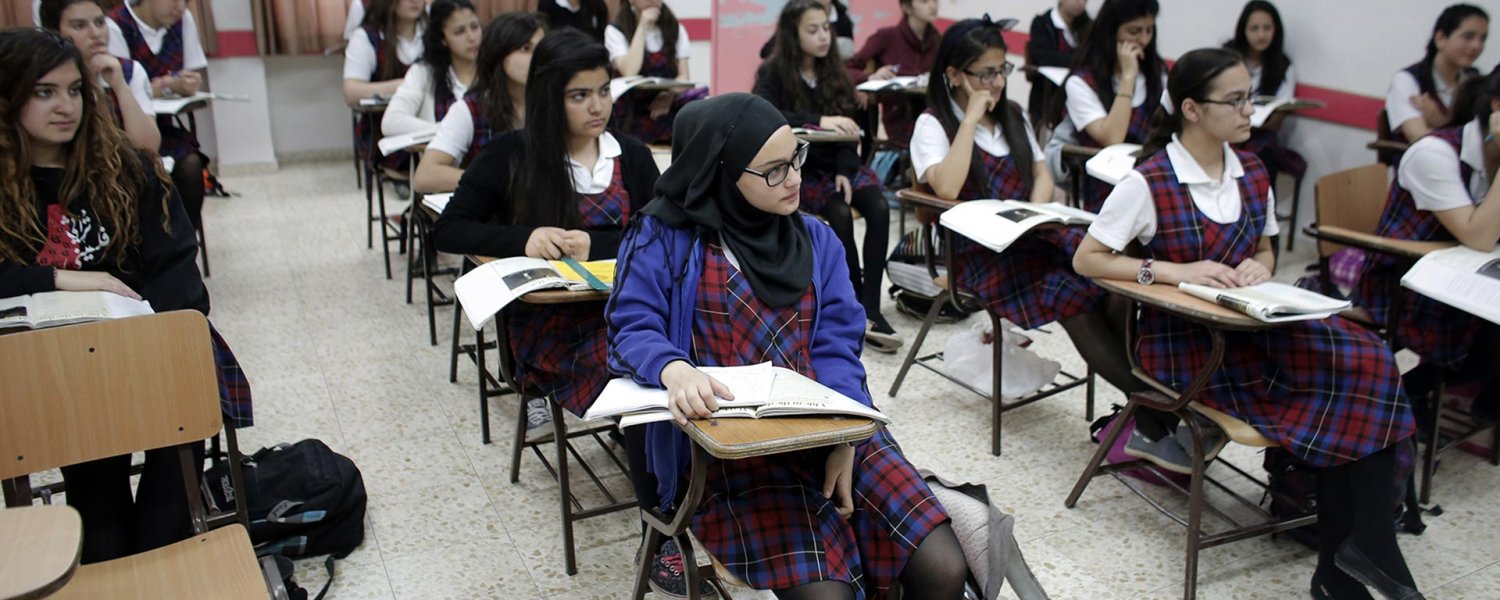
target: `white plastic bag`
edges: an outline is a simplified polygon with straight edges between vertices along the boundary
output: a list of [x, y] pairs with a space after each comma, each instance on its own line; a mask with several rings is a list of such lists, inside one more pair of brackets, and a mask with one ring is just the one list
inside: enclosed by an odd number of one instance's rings
[[[990, 393], [993, 368], [992, 346], [985, 341], [989, 334], [987, 324], [981, 321], [973, 323], [969, 329], [950, 336], [947, 342], [943, 359], [944, 369], [949, 375], [986, 393]], [[1018, 398], [1029, 394], [1052, 382], [1060, 370], [1060, 363], [1042, 358], [1019, 344], [1026, 338], [1012, 332], [1009, 321], [1001, 321], [1005, 332], [1002, 381], [1002, 395], [1006, 398]]]

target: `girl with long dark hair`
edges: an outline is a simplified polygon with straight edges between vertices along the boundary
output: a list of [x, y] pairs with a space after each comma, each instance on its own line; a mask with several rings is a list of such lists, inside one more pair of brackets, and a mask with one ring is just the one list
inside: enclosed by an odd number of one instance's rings
[[151, 106], [151, 81], [143, 66], [133, 60], [113, 56], [109, 52], [110, 31], [108, 18], [98, 0], [43, 0], [38, 7], [38, 19], [43, 28], [59, 32], [73, 42], [83, 55], [91, 73], [95, 75], [118, 125], [122, 126], [131, 142], [154, 152], [159, 149], [161, 137], [155, 121], [155, 114], [146, 109]]
[[[1254, 332], [1225, 334], [1224, 365], [1211, 375], [1200, 402], [1246, 422], [1316, 473], [1320, 558], [1310, 586], [1314, 598], [1371, 598], [1364, 585], [1373, 585], [1387, 598], [1420, 598], [1397, 543], [1391, 510], [1395, 505], [1396, 446], [1416, 433], [1394, 357], [1376, 333], [1335, 315], [1324, 320], [1302, 321]], [[1170, 285], [1188, 282], [1217, 287], [1240, 287], [1268, 281], [1275, 260], [1270, 240], [1276, 233], [1273, 192], [1267, 171], [1255, 155], [1230, 147], [1248, 138], [1253, 107], [1249, 72], [1237, 53], [1218, 48], [1189, 51], [1174, 64], [1167, 84], [1174, 110], [1161, 114], [1135, 170], [1113, 190], [1073, 260], [1078, 272], [1087, 276]], [[1210, 340], [1203, 327], [1147, 307], [1137, 314], [1137, 356], [1141, 370], [1176, 390], [1183, 391], [1208, 359]], [[1123, 254], [1132, 244], [1140, 247], [1144, 260]], [[1209, 454], [1215, 454], [1222, 443], [1213, 442]]]
[[1479, 7], [1468, 4], [1454, 4], [1444, 9], [1435, 23], [1422, 60], [1399, 71], [1393, 77], [1385, 100], [1385, 111], [1393, 134], [1401, 141], [1416, 141], [1431, 130], [1449, 125], [1453, 115], [1454, 94], [1464, 79], [1480, 74], [1473, 64], [1483, 52], [1487, 40], [1489, 21], [1487, 13]]
[[481, 27], [474, 5], [468, 0], [438, 0], [431, 5], [427, 25], [422, 34], [423, 56], [408, 69], [381, 118], [382, 135], [395, 136], [429, 130], [444, 118], [454, 103], [462, 99], [476, 77], [478, 53], [482, 43]]
[[[27, 28], [0, 31], [0, 115], [0, 228], [0, 298], [55, 291], [102, 291], [148, 301], [156, 312], [186, 309], [209, 313], [209, 296], [195, 264], [197, 247], [190, 221], [157, 157], [129, 142], [101, 108], [95, 81], [74, 45], [55, 32]], [[176, 447], [148, 450], [138, 488], [132, 498], [130, 456], [123, 455], [62, 468], [68, 503], [79, 511], [83, 524], [82, 562], [98, 562], [152, 549], [189, 537], [192, 531]], [[240, 428], [251, 425], [250, 388], [221, 337], [211, 331], [220, 378], [221, 403], [228, 423]], [[194, 444], [201, 461], [201, 444]]]
[[[453, 198], [435, 225], [434, 238], [437, 250], [456, 254], [498, 257], [525, 256], [548, 259], [602, 260], [615, 257], [625, 225], [653, 195], [658, 172], [651, 150], [636, 140], [606, 131], [611, 105], [607, 50], [580, 31], [558, 29], [545, 36], [534, 52], [526, 84], [525, 127], [496, 136], [482, 149], [461, 178]], [[520, 302], [509, 308], [509, 338], [518, 360], [518, 379], [524, 382], [521, 394], [528, 399], [529, 430], [537, 430], [551, 421], [543, 397], [551, 394], [567, 410], [582, 416], [607, 380], [602, 303], [574, 304], [543, 309]]]
[[[423, 33], [426, 23], [424, 0], [371, 0], [360, 32], [350, 39], [346, 47], [343, 76], [343, 91], [346, 102], [353, 108], [362, 100], [376, 96], [391, 98], [402, 84], [409, 65], [416, 63], [423, 55]], [[371, 128], [379, 126], [372, 121], [380, 118], [367, 116], [358, 120], [355, 133], [360, 158], [368, 158], [370, 152], [375, 151]], [[401, 150], [385, 156], [377, 162], [393, 178], [404, 180], [410, 154]]]
[[485, 29], [477, 59], [478, 66], [473, 85], [460, 102], [456, 102], [439, 124], [438, 131], [424, 153], [413, 182], [414, 188], [423, 193], [449, 192], [455, 189], [464, 170], [492, 136], [519, 128], [524, 121], [526, 83], [533, 52], [545, 34], [544, 18], [537, 13], [513, 12], [496, 17]]
[[[1077, 50], [1094, 22], [1087, 12], [1087, 0], [1059, 0], [1055, 7], [1036, 15], [1031, 22], [1029, 39], [1025, 47], [1026, 65], [1070, 68]], [[1039, 117], [1045, 115], [1047, 99], [1059, 88], [1051, 80], [1039, 74], [1028, 74], [1028, 80], [1032, 87], [1028, 104], [1033, 115]]]
[[[617, 19], [606, 29], [604, 41], [617, 74], [624, 77], [643, 76], [685, 80], [690, 79], [689, 63], [691, 43], [686, 30], [663, 0], [626, 0], [621, 2]], [[617, 130], [649, 144], [670, 142], [673, 116], [687, 103], [707, 96], [707, 88], [700, 87], [684, 91], [630, 91], [617, 100], [612, 116], [612, 126]]]
[[[844, 245], [849, 274], [869, 320], [867, 340], [874, 350], [893, 353], [902, 342], [879, 311], [888, 242], [889, 214], [876, 174], [865, 165], [858, 153], [858, 142], [841, 143], [818, 143], [809, 148], [806, 181], [801, 188], [803, 211], [826, 219]], [[774, 53], [758, 68], [753, 92], [780, 109], [786, 121], [797, 127], [816, 127], [848, 134], [860, 133], [862, 125], [853, 118], [866, 116], [857, 106], [853, 87], [831, 37], [827, 9], [814, 0], [791, 0], [779, 16]], [[852, 207], [865, 217], [864, 257], [862, 262], [853, 234]]]
[[[931, 72], [940, 37], [935, 21], [939, 14], [939, 0], [897, 0], [903, 16], [899, 23], [877, 30], [846, 63], [852, 82], [857, 85], [868, 80], [886, 80], [899, 76], [917, 76]], [[888, 141], [893, 144], [904, 147], [910, 142], [915, 115], [922, 110], [920, 98], [886, 96], [881, 97], [880, 110]]]
[[[1159, 12], [1158, 0], [1106, 0], [1074, 58], [1072, 72], [1064, 82], [1066, 100], [1053, 110], [1046, 123], [1053, 126], [1066, 116], [1076, 130], [1077, 142], [1084, 147], [1100, 148], [1121, 143], [1143, 143], [1148, 132], [1150, 118], [1162, 101], [1166, 75], [1164, 64], [1157, 51], [1156, 17]], [[1085, 211], [1096, 212], [1111, 189], [1109, 185], [1080, 173], [1073, 176], [1084, 177], [1080, 202]]]
[[[1236, 24], [1235, 36], [1225, 47], [1235, 51], [1242, 56], [1251, 75], [1252, 94], [1257, 97], [1267, 96], [1279, 99], [1290, 99], [1295, 97], [1296, 80], [1293, 65], [1284, 51], [1285, 33], [1278, 10], [1268, 0], [1250, 0], [1243, 9]], [[1251, 138], [1239, 148], [1255, 153], [1267, 167], [1273, 184], [1280, 172], [1305, 173], [1308, 164], [1300, 154], [1281, 145], [1278, 134], [1287, 113], [1276, 112], [1269, 116], [1262, 126], [1253, 128]]]
[[[616, 284], [607, 309], [611, 371], [646, 385], [665, 388], [678, 422], [709, 417], [719, 398], [732, 399], [733, 391], [697, 367], [750, 365], [765, 361], [797, 371], [867, 406], [872, 402], [860, 357], [865, 314], [847, 277], [838, 239], [826, 224], [798, 212], [805, 148], [773, 105], [749, 94], [725, 94], [688, 105], [675, 123], [673, 162], [658, 184], [658, 196], [632, 225], [621, 248]], [[883, 597], [897, 580], [909, 595], [942, 600], [963, 599], [967, 567], [947, 514], [887, 430], [864, 442], [796, 453], [709, 463], [704, 500], [690, 524], [695, 538], [741, 580], [785, 600]], [[641, 504], [669, 509], [679, 501], [690, 445], [685, 435], [669, 422], [625, 429], [634, 481]]]

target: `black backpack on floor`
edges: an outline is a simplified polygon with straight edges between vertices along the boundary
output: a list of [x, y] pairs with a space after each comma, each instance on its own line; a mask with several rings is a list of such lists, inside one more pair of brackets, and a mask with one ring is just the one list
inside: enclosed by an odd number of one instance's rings
[[[943, 290], [936, 285], [926, 267], [925, 250], [922, 243], [919, 229], [914, 229], [901, 236], [888, 258], [887, 265], [887, 276], [891, 283], [889, 293], [900, 312], [919, 320], [925, 319], [935, 299]], [[951, 323], [965, 319], [975, 311], [948, 298], [940, 309], [936, 323]], [[940, 275], [945, 274], [946, 269], [941, 264], [938, 268]]]
[[[249, 534], [258, 556], [275, 555], [293, 558], [328, 554], [342, 559], [363, 542], [367, 496], [361, 474], [351, 460], [334, 452], [320, 440], [308, 439], [292, 444], [283, 444], [263, 449], [245, 458], [243, 466], [244, 495], [249, 522]], [[204, 477], [212, 502], [227, 508], [235, 503], [227, 462], [210, 468]]]

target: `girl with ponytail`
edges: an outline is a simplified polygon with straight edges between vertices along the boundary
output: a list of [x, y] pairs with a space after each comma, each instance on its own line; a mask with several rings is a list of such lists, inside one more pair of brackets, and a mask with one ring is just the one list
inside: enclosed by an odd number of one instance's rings
[[1393, 133], [1398, 140], [1414, 142], [1433, 129], [1446, 126], [1452, 119], [1454, 92], [1465, 79], [1479, 74], [1473, 65], [1484, 50], [1489, 26], [1488, 14], [1482, 9], [1471, 4], [1455, 4], [1444, 9], [1435, 23], [1422, 60], [1397, 72], [1391, 82], [1385, 102], [1386, 115]]
[[[1385, 598], [1421, 598], [1396, 541], [1391, 511], [1395, 504], [1396, 445], [1413, 436], [1415, 426], [1393, 355], [1374, 332], [1336, 316], [1227, 336], [1223, 366], [1211, 375], [1201, 402], [1246, 422], [1316, 472], [1320, 553], [1310, 588], [1314, 598], [1371, 598], [1364, 585], [1374, 585]], [[1142, 154], [1144, 161], [1112, 191], [1074, 258], [1074, 267], [1085, 276], [1171, 285], [1187, 282], [1222, 288], [1247, 286], [1269, 281], [1274, 261], [1270, 240], [1277, 228], [1268, 171], [1254, 155], [1230, 147], [1249, 138], [1252, 111], [1250, 74], [1237, 53], [1216, 48], [1191, 51], [1174, 64], [1167, 84], [1174, 110], [1163, 112]], [[1181, 392], [1208, 359], [1210, 341], [1203, 327], [1149, 308], [1137, 314], [1136, 352], [1140, 367], [1154, 378]], [[1220, 438], [1207, 440], [1210, 460], [1223, 445]], [[1178, 443], [1191, 443], [1191, 436], [1178, 434]]]

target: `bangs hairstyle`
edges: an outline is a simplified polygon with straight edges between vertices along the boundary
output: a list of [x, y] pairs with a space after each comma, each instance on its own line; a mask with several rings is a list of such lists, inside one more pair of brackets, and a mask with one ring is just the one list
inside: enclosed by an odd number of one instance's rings
[[[361, 28], [381, 33], [382, 42], [374, 50], [382, 55], [383, 68], [372, 77], [372, 82], [387, 81], [399, 77], [401, 64], [397, 55], [398, 38], [397, 19], [395, 7], [400, 0], [370, 0]], [[427, 15], [425, 9], [417, 19], [418, 27], [422, 27], [426, 23]]]
[[[1112, 79], [1118, 66], [1118, 30], [1125, 23], [1145, 17], [1156, 17], [1159, 13], [1158, 0], [1105, 0], [1076, 53], [1070, 69], [1072, 78], [1082, 71], [1090, 74], [1094, 80], [1093, 89], [1106, 107], [1116, 92], [1112, 83]], [[1158, 36], [1153, 35], [1152, 40], [1143, 50], [1139, 71], [1145, 79], [1147, 92], [1146, 106], [1151, 106], [1161, 95], [1161, 76], [1166, 68], [1158, 52]], [[1065, 104], [1065, 94], [1057, 94], [1044, 122], [1049, 128], [1060, 122]], [[1130, 89], [1134, 89], [1134, 82], [1121, 82]]]
[[[660, 8], [660, 12], [656, 25], [662, 38], [662, 50], [667, 60], [667, 74], [653, 75], [674, 78], [678, 77], [678, 71], [676, 47], [679, 37], [679, 22], [668, 5], [664, 1]], [[627, 41], [635, 34], [639, 18], [629, 0], [621, 0], [618, 15], [614, 24], [626, 37]], [[644, 71], [645, 60], [642, 65]]]
[[426, 65], [431, 75], [434, 97], [453, 97], [452, 83], [447, 75], [452, 65], [452, 52], [446, 43], [446, 28], [450, 19], [465, 10], [478, 15], [474, 5], [468, 0], [437, 0], [431, 4], [428, 25], [424, 30], [422, 36], [424, 51], [420, 62]]
[[1200, 102], [1208, 99], [1216, 79], [1225, 72], [1235, 66], [1244, 64], [1239, 54], [1231, 50], [1220, 48], [1207, 48], [1192, 51], [1179, 58], [1172, 68], [1168, 76], [1167, 92], [1174, 105], [1170, 110], [1164, 107], [1158, 108], [1152, 120], [1153, 127], [1137, 158], [1137, 165], [1143, 163], [1153, 155], [1165, 148], [1173, 136], [1182, 132], [1184, 125], [1182, 103], [1190, 99]]
[[[1436, 98], [1436, 83], [1434, 77], [1434, 64], [1438, 51], [1436, 41], [1437, 35], [1452, 36], [1468, 18], [1477, 17], [1489, 21], [1487, 12], [1476, 6], [1469, 4], [1454, 4], [1444, 9], [1436, 21], [1426, 47], [1423, 59], [1415, 65], [1414, 74], [1421, 92], [1431, 94]], [[1461, 73], [1459, 77], [1461, 84], [1467, 73]]]
[[83, 3], [94, 4], [107, 13], [103, 5], [97, 0], [41, 0], [37, 13], [39, 23], [43, 28], [55, 31], [60, 30], [61, 18], [66, 9], [74, 4]]
[[855, 109], [854, 88], [839, 53], [835, 35], [830, 28], [830, 47], [827, 56], [813, 60], [817, 86], [809, 92], [802, 78], [801, 67], [804, 56], [800, 43], [799, 31], [800, 20], [806, 12], [814, 10], [827, 14], [831, 10], [812, 0], [791, 0], [784, 8], [779, 16], [772, 54], [767, 58], [768, 76], [780, 78], [781, 88], [791, 94], [791, 105], [779, 109], [812, 112], [832, 115], [852, 116]]
[[[996, 49], [1004, 52], [1008, 49], [999, 26], [977, 19], [965, 19], [949, 27], [943, 36], [935, 57], [931, 73], [944, 75], [948, 66], [966, 72], [987, 50]], [[1011, 155], [1020, 176], [1028, 189], [1034, 182], [1033, 164], [1035, 159], [1031, 153], [1031, 145], [1020, 107], [1007, 99], [1009, 87], [1007, 84], [989, 115], [1000, 128], [1003, 136], [1010, 148]], [[951, 142], [960, 124], [960, 118], [947, 108], [954, 100], [945, 74], [941, 83], [930, 82], [927, 88], [927, 101]], [[970, 161], [969, 179], [977, 181], [985, 176], [979, 161]]]
[[1500, 97], [1500, 64], [1487, 75], [1471, 77], [1465, 80], [1455, 94], [1453, 115], [1446, 127], [1459, 127], [1477, 119], [1482, 133], [1489, 134], [1489, 118], [1492, 112], [1491, 103]]
[[1263, 95], [1274, 95], [1282, 84], [1291, 63], [1284, 51], [1284, 28], [1278, 11], [1273, 4], [1265, 0], [1250, 0], [1243, 9], [1238, 19], [1234, 37], [1225, 47], [1237, 52], [1243, 57], [1250, 57], [1251, 50], [1246, 31], [1251, 16], [1258, 12], [1267, 14], [1272, 21], [1274, 32], [1271, 42], [1261, 56], [1261, 75], [1259, 89], [1254, 92]]
[[56, 32], [31, 28], [18, 28], [0, 31], [0, 72], [7, 75], [0, 78], [0, 122], [8, 125], [0, 129], [0, 260], [22, 264], [34, 264], [35, 250], [46, 243], [46, 232], [42, 227], [30, 174], [31, 158], [27, 135], [20, 124], [21, 112], [34, 97], [37, 82], [55, 69], [71, 63], [79, 70], [81, 90], [80, 123], [72, 141], [63, 146], [64, 173], [58, 203], [69, 216], [76, 202], [84, 198], [103, 228], [113, 232], [117, 242], [105, 250], [109, 256], [141, 244], [136, 194], [151, 176], [156, 178], [164, 192], [160, 198], [139, 198], [139, 202], [162, 202], [163, 227], [169, 227], [171, 185], [159, 162], [128, 142], [107, 111], [100, 108], [99, 91], [74, 44]]
[[514, 111], [515, 98], [511, 97], [508, 77], [504, 69], [506, 59], [513, 53], [524, 48], [537, 31], [546, 29], [546, 17], [538, 13], [510, 12], [495, 18], [485, 27], [476, 63], [476, 75], [469, 92], [477, 98], [483, 108], [485, 119], [496, 134], [519, 128], [520, 120]]
[[512, 167], [510, 193], [514, 206], [514, 223], [523, 225], [577, 228], [579, 219], [576, 203], [577, 196], [567, 162], [568, 153], [566, 142], [568, 127], [564, 96], [569, 82], [578, 73], [599, 69], [609, 72], [608, 50], [588, 34], [573, 28], [565, 28], [548, 33], [534, 51], [526, 88], [526, 127], [519, 129], [522, 149]]

